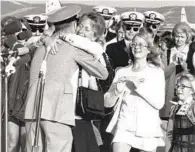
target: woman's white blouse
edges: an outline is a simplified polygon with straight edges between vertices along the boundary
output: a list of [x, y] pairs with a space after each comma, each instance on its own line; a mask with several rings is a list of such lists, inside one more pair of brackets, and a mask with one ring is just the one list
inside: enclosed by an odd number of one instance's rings
[[173, 61], [178, 61], [177, 56], [180, 56], [185, 62], [187, 60], [187, 56], [189, 49], [189, 45], [187, 44], [183, 50], [179, 51], [178, 51], [176, 47], [173, 47], [171, 50], [170, 59], [170, 63], [175, 62]]
[[[122, 128], [129, 131], [135, 131], [137, 135], [145, 137], [161, 136], [162, 132], [160, 126], [161, 120], [160, 122], [159, 111], [164, 105], [165, 99], [165, 79], [163, 70], [159, 68], [152, 65], [147, 65], [145, 69], [140, 72], [132, 72], [132, 66], [122, 68], [117, 71], [112, 85], [109, 90], [105, 95], [105, 99], [106, 105], [115, 105], [111, 102], [116, 102], [119, 97], [114, 92], [114, 86], [116, 89], [116, 83], [120, 77], [129, 76], [135, 76], [144, 81], [139, 85], [137, 89], [131, 93], [123, 96], [122, 101], [119, 112], [118, 117], [113, 117], [108, 127], [112, 133], [113, 129]], [[127, 93], [131, 88], [126, 87]], [[114, 124], [115, 120], [113, 119], [117, 119], [116, 124]]]
[[[116, 127], [120, 129], [124, 129], [128, 131], [132, 131], [135, 132], [136, 130], [136, 125], [137, 111], [138, 107], [139, 109], [138, 104], [139, 106], [138, 102], [143, 102], [141, 101], [140, 100], [140, 96], [134, 93], [132, 93], [125, 95], [123, 98], [119, 115], [117, 125]], [[145, 79], [144, 73], [147, 72], [147, 68], [140, 72], [133, 72], [131, 68], [126, 71], [130, 74], [128, 76], [136, 77], [140, 79]], [[134, 88], [130, 88], [130, 90], [132, 89]]]

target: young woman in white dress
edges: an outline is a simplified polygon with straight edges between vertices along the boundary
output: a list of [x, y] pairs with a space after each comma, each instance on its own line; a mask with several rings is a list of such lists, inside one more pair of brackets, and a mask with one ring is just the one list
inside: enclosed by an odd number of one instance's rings
[[129, 66], [118, 69], [112, 84], [109, 90], [105, 95], [105, 101], [106, 107], [114, 107], [114, 114], [107, 128], [107, 132], [113, 133], [114, 137], [112, 142], [113, 152], [129, 152], [132, 147], [139, 149], [145, 152], [151, 152], [156, 151], [157, 146], [164, 146], [164, 143], [162, 139], [163, 135], [160, 125], [161, 121], [159, 117], [159, 110], [163, 107], [164, 103], [165, 95], [165, 82], [164, 73], [160, 66], [160, 62], [158, 56], [152, 43], [152, 32], [143, 28], [139, 32], [133, 39], [132, 44], [132, 61]]

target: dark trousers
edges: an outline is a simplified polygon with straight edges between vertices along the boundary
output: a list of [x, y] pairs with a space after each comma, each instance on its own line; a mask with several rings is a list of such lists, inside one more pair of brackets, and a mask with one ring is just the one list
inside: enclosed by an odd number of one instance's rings
[[73, 137], [73, 152], [100, 152], [100, 150], [97, 143], [94, 132], [92, 126], [91, 122], [90, 121], [80, 120], [76, 120], [76, 126], [72, 129]]

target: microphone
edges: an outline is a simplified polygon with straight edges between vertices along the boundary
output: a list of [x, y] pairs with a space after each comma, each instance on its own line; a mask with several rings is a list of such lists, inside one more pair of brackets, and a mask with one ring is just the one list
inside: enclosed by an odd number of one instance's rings
[[41, 66], [39, 73], [39, 77], [43, 76], [44, 81], [45, 79], [47, 68], [47, 59], [49, 55], [49, 53], [51, 49], [51, 48], [50, 46], [46, 47], [45, 52], [45, 53]]
[[17, 21], [11, 23], [5, 26], [4, 29], [5, 35], [9, 35], [14, 34], [22, 30], [22, 26], [21, 22], [17, 20]]
[[25, 45], [20, 44], [16, 44], [13, 50], [13, 51], [4, 52], [0, 53], [1, 56], [15, 55], [18, 56], [23, 55], [29, 53], [29, 48], [24, 46]]
[[27, 31], [20, 32], [17, 36], [18, 40], [25, 40], [29, 39], [32, 35], [32, 32], [29, 30], [25, 30]]
[[4, 42], [4, 46], [8, 48], [12, 48], [13, 46], [17, 41], [17, 37], [14, 35], [10, 35], [6, 37], [5, 36]]
[[45, 56], [44, 54], [44, 59], [42, 60], [47, 60], [48, 56], [50, 52], [51, 48], [49, 45], [46, 49]]

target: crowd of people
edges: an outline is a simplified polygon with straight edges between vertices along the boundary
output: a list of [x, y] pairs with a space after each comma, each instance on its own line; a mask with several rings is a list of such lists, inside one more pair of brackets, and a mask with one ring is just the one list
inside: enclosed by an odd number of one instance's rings
[[[143, 13], [135, 11], [131, 11], [116, 15], [117, 11], [114, 7], [96, 6], [89, 12], [79, 15], [82, 8], [76, 5], [68, 5], [48, 15], [47, 21], [48, 29], [41, 29], [38, 36], [34, 34], [27, 21], [13, 16], [8, 16], [1, 20], [1, 57], [2, 73], [1, 77], [2, 85], [2, 105], [8, 102], [8, 146], [8, 152], [127, 152], [131, 151], [156, 152], [158, 147], [165, 147], [165, 152], [195, 152], [195, 47], [193, 31], [186, 22], [178, 22], [171, 31], [158, 32], [166, 19], [162, 14], [154, 11], [147, 11]], [[77, 96], [80, 83], [84, 87], [104, 93], [104, 100], [105, 114], [103, 118], [87, 119], [76, 113]], [[37, 129], [37, 114], [41, 105], [40, 121]], [[40, 75], [44, 75], [44, 90], [40, 84]], [[82, 74], [82, 82], [78, 82], [78, 75]], [[8, 91], [6, 92], [6, 77], [8, 81]], [[2, 114], [2, 123], [6, 122]], [[42, 98], [42, 105], [37, 101]], [[38, 93], [43, 89], [41, 97]], [[40, 135], [35, 139], [38, 131]], [[6, 93], [9, 98], [5, 100]]]

